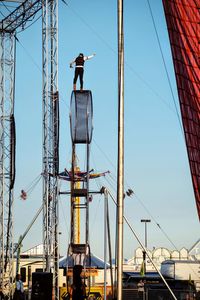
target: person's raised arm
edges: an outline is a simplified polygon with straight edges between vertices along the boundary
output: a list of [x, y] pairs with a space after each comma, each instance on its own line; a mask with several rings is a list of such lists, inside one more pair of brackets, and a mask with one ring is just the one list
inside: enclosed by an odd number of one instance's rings
[[84, 60], [88, 60], [94, 57], [96, 54], [95, 53], [89, 56], [84, 56]]

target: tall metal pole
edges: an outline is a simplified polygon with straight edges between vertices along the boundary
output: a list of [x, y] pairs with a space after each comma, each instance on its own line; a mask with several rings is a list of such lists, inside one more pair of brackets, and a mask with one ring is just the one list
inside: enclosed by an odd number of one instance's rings
[[108, 226], [107, 222], [108, 206], [108, 194], [106, 188], [104, 191], [104, 300], [108, 299], [107, 298], [107, 232]]
[[[151, 220], [149, 219], [141, 219], [141, 222], [144, 223], [145, 223], [145, 247], [147, 250], [147, 223], [151, 222]], [[143, 251], [143, 258], [144, 270], [144, 274], [146, 274], [146, 253], [147, 252]]]
[[118, 171], [117, 194], [117, 216], [118, 226], [117, 235], [118, 233], [117, 242], [117, 299], [120, 300], [122, 299], [122, 284], [123, 262], [123, 218], [124, 202], [123, 204], [124, 199], [123, 194], [124, 196], [124, 46], [123, 23], [123, 0], [118, 0]]

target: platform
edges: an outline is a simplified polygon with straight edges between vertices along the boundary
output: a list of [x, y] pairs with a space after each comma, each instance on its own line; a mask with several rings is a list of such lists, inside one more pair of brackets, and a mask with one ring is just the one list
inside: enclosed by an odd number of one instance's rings
[[74, 144], [82, 143], [83, 144], [90, 144], [92, 137], [93, 126], [92, 125], [93, 113], [92, 94], [90, 90], [85, 90], [81, 91], [77, 90], [78, 91], [72, 91], [71, 95], [70, 116], [70, 117], [71, 139]]

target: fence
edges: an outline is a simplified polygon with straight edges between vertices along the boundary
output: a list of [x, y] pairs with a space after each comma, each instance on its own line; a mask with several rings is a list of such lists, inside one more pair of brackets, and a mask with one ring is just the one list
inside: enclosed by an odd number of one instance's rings
[[[123, 300], [174, 300], [169, 291], [165, 289], [146, 289], [146, 291], [140, 295], [138, 293], [137, 289], [123, 289]], [[195, 300], [196, 298], [195, 293], [192, 291], [185, 290], [173, 289], [173, 292], [178, 300]]]

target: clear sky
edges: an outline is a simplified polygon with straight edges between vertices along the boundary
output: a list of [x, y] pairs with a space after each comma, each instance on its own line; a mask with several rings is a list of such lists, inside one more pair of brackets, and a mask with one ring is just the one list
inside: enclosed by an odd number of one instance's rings
[[[188, 162], [185, 143], [164, 67], [148, 5], [147, 0], [124, 0], [125, 68], [125, 190], [132, 188], [136, 194], [132, 197], [126, 197], [124, 202], [125, 214], [142, 241], [144, 241], [144, 225], [139, 221], [144, 218], [151, 219], [148, 229], [148, 247], [164, 247], [175, 249], [169, 238], [179, 251], [183, 247], [189, 249], [199, 238], [199, 225]], [[117, 75], [117, 1], [111, 0], [78, 0], [66, 0], [68, 6], [59, 0], [59, 82], [60, 104], [60, 172], [66, 167], [70, 169], [71, 153], [71, 143], [69, 123], [70, 99], [74, 69], [69, 69], [69, 62], [82, 51], [86, 56], [96, 52], [95, 57], [85, 63], [84, 88], [92, 90], [94, 109], [94, 129], [91, 147], [91, 157], [90, 166], [99, 172], [109, 170], [111, 174], [90, 184], [92, 190], [105, 186], [116, 196], [118, 108]], [[17, 139], [17, 155], [15, 197], [15, 242], [25, 230], [42, 202], [41, 180], [29, 195], [26, 201], [20, 200], [20, 190], [28, 188], [33, 180], [42, 173], [42, 32], [41, 19], [24, 31], [18, 33], [16, 71], [16, 88], [15, 108]], [[177, 106], [178, 101], [174, 74], [165, 19], [161, 0], [150, 0], [151, 6]], [[90, 206], [90, 236], [91, 252], [103, 258], [103, 197], [95, 196]], [[61, 254], [66, 254], [69, 240], [69, 198], [62, 196], [60, 200], [60, 228]], [[42, 223], [40, 218], [33, 227], [23, 244], [24, 251], [42, 242]], [[124, 224], [124, 257], [131, 258], [138, 244], [128, 228]], [[113, 245], [115, 232], [115, 207], [110, 199], [110, 221]], [[85, 167], [85, 148], [81, 147], [79, 155], [80, 166]], [[69, 189], [69, 185], [61, 182], [61, 191]], [[158, 222], [165, 234], [157, 227]]]

